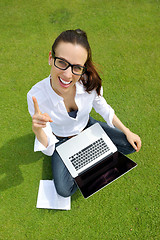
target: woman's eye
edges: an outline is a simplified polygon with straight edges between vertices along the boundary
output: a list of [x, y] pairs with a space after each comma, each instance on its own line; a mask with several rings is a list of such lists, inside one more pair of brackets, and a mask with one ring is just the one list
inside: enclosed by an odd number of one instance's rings
[[67, 63], [61, 60], [58, 61], [58, 62], [60, 65], [65, 67], [66, 65], [67, 67]]
[[79, 72], [80, 72], [84, 69], [80, 66], [74, 66], [74, 71]]

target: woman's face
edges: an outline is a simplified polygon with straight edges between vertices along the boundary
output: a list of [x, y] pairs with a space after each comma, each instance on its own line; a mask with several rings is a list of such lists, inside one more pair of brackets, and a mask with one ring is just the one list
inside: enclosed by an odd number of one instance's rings
[[[58, 69], [54, 64], [54, 58], [52, 58], [52, 55], [50, 51], [49, 56], [49, 62], [51, 66], [51, 75], [52, 87], [57, 94], [61, 96], [63, 96], [66, 94], [71, 93], [76, 82], [79, 80], [81, 76], [76, 75], [72, 73], [72, 71], [71, 67], [70, 67], [65, 70]], [[88, 56], [87, 50], [83, 47], [81, 45], [63, 42], [60, 42], [56, 48], [55, 51], [55, 56], [61, 58], [65, 60], [71, 64], [77, 65], [84, 66], [85, 63], [87, 59], [87, 54]]]

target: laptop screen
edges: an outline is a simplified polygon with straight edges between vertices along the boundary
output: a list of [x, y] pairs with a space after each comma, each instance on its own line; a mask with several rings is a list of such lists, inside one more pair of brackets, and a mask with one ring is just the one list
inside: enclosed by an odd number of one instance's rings
[[79, 176], [75, 178], [75, 180], [80, 189], [80, 190], [85, 198], [87, 198], [107, 185], [123, 175], [136, 166], [137, 164], [127, 157], [121, 153], [117, 151], [117, 152], [102, 161], [95, 166], [83, 173]]

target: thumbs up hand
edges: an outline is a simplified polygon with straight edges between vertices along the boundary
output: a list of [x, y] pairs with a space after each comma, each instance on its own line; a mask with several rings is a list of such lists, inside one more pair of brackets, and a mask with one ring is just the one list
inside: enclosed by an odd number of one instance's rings
[[34, 104], [34, 110], [35, 112], [32, 118], [32, 129], [35, 134], [41, 130], [46, 127], [47, 122], [53, 122], [49, 115], [46, 113], [42, 114], [39, 108], [39, 106], [36, 98], [33, 95], [32, 99]]

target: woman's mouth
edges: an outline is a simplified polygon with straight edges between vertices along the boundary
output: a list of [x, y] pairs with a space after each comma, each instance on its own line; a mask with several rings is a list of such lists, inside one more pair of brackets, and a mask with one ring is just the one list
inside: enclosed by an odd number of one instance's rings
[[72, 82], [73, 81], [68, 82], [70, 81], [66, 81], [59, 77], [58, 76], [60, 83], [61, 86], [66, 88], [69, 87]]

